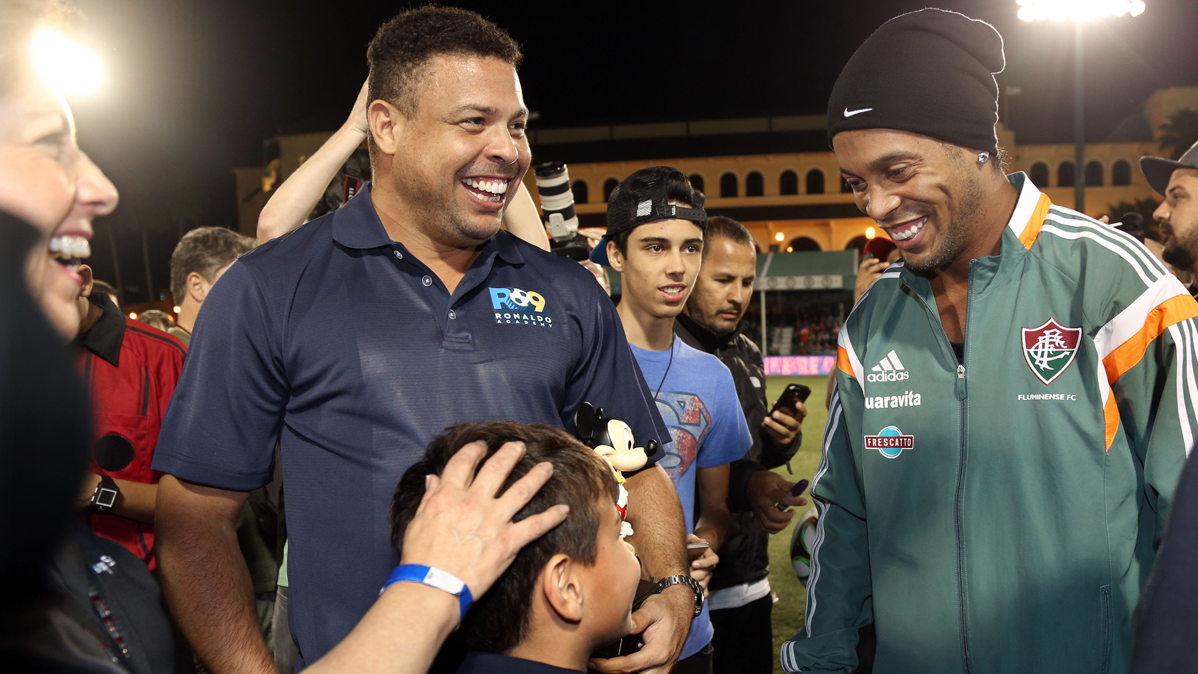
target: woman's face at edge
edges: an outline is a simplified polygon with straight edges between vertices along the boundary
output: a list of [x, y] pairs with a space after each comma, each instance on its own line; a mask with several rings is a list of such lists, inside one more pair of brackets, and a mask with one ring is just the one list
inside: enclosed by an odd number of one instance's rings
[[[41, 239], [25, 260], [25, 275], [30, 291], [64, 341], [74, 338], [78, 330], [79, 318], [76, 302], [83, 280], [70, 263], [70, 257], [82, 258], [80, 241], [90, 241], [93, 234], [92, 219], [111, 213], [119, 199], [115, 187], [77, 145], [73, 118], [65, 101], [51, 86], [31, 71], [22, 77], [0, 99], [0, 210], [23, 219], [38, 230]], [[51, 254], [51, 240], [60, 249], [68, 236], [73, 254]]]

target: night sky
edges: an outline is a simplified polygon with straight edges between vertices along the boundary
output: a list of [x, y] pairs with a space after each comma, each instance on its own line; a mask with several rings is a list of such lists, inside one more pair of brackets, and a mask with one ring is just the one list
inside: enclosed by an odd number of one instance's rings
[[[108, 80], [99, 94], [72, 100], [82, 144], [123, 194], [118, 213], [97, 222], [93, 261], [98, 279], [114, 280], [108, 230], [115, 232], [124, 286], [140, 287], [125, 302], [145, 302], [140, 229], [148, 229], [155, 286], [166, 289], [167, 259], [182, 229], [203, 225], [237, 226], [232, 167], [263, 164], [263, 141], [277, 134], [336, 129], [341, 124], [366, 74], [365, 49], [377, 26], [408, 3], [299, 0], [73, 0], [88, 19], [77, 27], [81, 39], [104, 56]], [[929, 4], [904, 0], [683, 2], [459, 2], [504, 26], [525, 49], [521, 73], [527, 105], [542, 116], [534, 124], [543, 128], [592, 124], [822, 113], [837, 74], [859, 43], [888, 18]], [[1192, 43], [1198, 24], [1198, 3], [1193, 0], [1147, 0], [1142, 17], [1111, 19], [1087, 25], [1087, 136], [1100, 141], [1155, 89], [1198, 84], [1198, 63]], [[1020, 94], [1002, 99], [1002, 115], [1021, 143], [1072, 142], [1073, 26], [1018, 21], [1016, 0], [942, 0], [936, 5], [991, 22], [1005, 36], [1007, 67], [999, 85], [1020, 87]]]

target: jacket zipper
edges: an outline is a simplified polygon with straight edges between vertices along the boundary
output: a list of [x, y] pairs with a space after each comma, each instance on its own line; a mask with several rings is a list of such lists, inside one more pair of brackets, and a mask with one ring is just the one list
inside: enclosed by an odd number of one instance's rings
[[[960, 440], [961, 449], [954, 505], [954, 518], [958, 567], [958, 589], [961, 603], [960, 620], [962, 639], [962, 651], [965, 673], [971, 672], [966, 603], [967, 582], [965, 578], [964, 567], [965, 563], [962, 524], [961, 506], [967, 462], [966, 458], [967, 442], [966, 424], [967, 406], [966, 368], [964, 363], [957, 363], [954, 389], [955, 395], [960, 402], [961, 417]], [[918, 291], [914, 295], [934, 321], [938, 329], [936, 333], [943, 341], [942, 345], [952, 360], [956, 362], [956, 355], [939, 319], [937, 313], [933, 313], [931, 307]], [[967, 310], [964, 351], [967, 362], [969, 326], [973, 316], [972, 306], [972, 292], [967, 292]], [[971, 289], [973, 261], [971, 261], [968, 282]]]
[[963, 535], [963, 513], [962, 504], [968, 464], [967, 418], [968, 420], [966, 365], [969, 351], [968, 346], [969, 327], [974, 316], [972, 308], [972, 281], [973, 261], [970, 262], [967, 291], [967, 310], [966, 323], [963, 338], [963, 362], [958, 363], [955, 387], [961, 410], [960, 433], [960, 454], [958, 476], [954, 506], [954, 515], [957, 550], [960, 615], [964, 669], [966, 673], [971, 672], [968, 617], [967, 610], [968, 585]]

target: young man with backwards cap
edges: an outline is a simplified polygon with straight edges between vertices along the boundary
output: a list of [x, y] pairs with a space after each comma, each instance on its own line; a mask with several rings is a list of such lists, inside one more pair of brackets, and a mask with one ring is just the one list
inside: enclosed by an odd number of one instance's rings
[[1005, 177], [996, 159], [997, 73], [1005, 67], [1001, 36], [989, 25], [952, 12], [928, 9], [903, 15], [883, 25], [853, 55], [837, 81], [828, 107], [829, 137], [858, 207], [878, 222], [900, 249], [904, 265], [889, 268], [857, 304], [838, 337], [837, 384], [812, 492], [820, 515], [813, 551], [804, 630], [782, 646], [781, 665], [788, 672], [852, 672], [857, 666], [858, 629], [872, 622], [877, 634], [875, 670], [893, 672], [1085, 672], [1126, 670], [1133, 610], [1156, 549], [1181, 467], [1197, 433], [1198, 386], [1194, 379], [1197, 302], [1135, 239], [1073, 211], [1052, 205], [1022, 172]]
[[[692, 563], [691, 576], [666, 578], [659, 586], [682, 581], [696, 589], [696, 613], [674, 674], [711, 673], [713, 631], [703, 593], [718, 558], [715, 554], [734, 527], [727, 505], [730, 463], [743, 457], [753, 445], [729, 369], [716, 357], [693, 348], [674, 336], [674, 320], [683, 310], [699, 270], [707, 221], [702, 194], [692, 188], [685, 174], [671, 167], [660, 166], [637, 170], [614, 189], [608, 202], [606, 234], [592, 251], [591, 260], [621, 272], [622, 295], [617, 311], [633, 352], [673, 440], [660, 463], [673, 481], [681, 502], [690, 543], [705, 541], [711, 548]], [[601, 663], [598, 671], [620, 672], [633, 670], [632, 662], [620, 658]]]
[[1198, 297], [1198, 257], [1198, 143], [1194, 143], [1177, 161], [1156, 157], [1143, 157], [1140, 161], [1142, 170], [1151, 187], [1165, 198], [1153, 215], [1160, 225], [1164, 248], [1161, 254], [1164, 261], [1191, 274], [1189, 289], [1192, 295]]

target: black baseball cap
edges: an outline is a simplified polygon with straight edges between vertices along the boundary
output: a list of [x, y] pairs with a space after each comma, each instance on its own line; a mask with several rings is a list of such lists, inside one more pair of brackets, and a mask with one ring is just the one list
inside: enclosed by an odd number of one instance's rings
[[1173, 172], [1180, 168], [1198, 168], [1198, 142], [1196, 142], [1177, 161], [1156, 157], [1145, 156], [1140, 159], [1140, 164], [1142, 171], [1150, 186], [1159, 194], [1164, 195]]
[[640, 225], [665, 219], [683, 219], [695, 222], [705, 233], [708, 216], [703, 208], [705, 198], [701, 191], [691, 189], [690, 208], [671, 204], [666, 188], [671, 178], [681, 178], [689, 187], [689, 180], [684, 173], [673, 167], [665, 166], [656, 166], [639, 170], [631, 174], [614, 189], [609, 199], [607, 210], [607, 231], [590, 253], [590, 260], [605, 266], [611, 266], [607, 254], [607, 242], [620, 233], [631, 230]]

